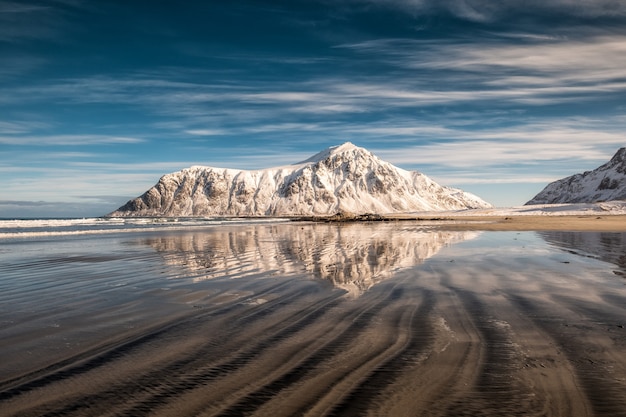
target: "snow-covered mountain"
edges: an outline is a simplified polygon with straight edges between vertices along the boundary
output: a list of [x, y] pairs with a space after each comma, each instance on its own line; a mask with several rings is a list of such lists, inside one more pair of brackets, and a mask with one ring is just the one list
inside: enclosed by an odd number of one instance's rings
[[441, 186], [422, 173], [406, 171], [380, 159], [365, 149], [349, 143], [329, 148], [298, 164], [255, 171], [196, 166], [163, 176], [156, 185], [141, 196], [130, 201], [108, 216], [274, 216], [327, 215], [343, 211], [357, 214], [370, 213], [384, 214], [417, 211], [432, 211], [490, 207], [490, 205], [476, 196], [458, 189]]
[[589, 203], [619, 200], [626, 200], [626, 148], [620, 148], [610, 161], [594, 170], [564, 178], [551, 183], [532, 199], [525, 205], [571, 203]]

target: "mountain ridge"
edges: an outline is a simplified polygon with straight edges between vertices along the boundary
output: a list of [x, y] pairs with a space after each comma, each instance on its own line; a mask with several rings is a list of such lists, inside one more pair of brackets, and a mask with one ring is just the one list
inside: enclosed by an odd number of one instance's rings
[[416, 171], [406, 171], [380, 159], [368, 150], [347, 142], [341, 145], [328, 148], [299, 163], [260, 170], [245, 170], [199, 166], [193, 166], [161, 177], [158, 183], [143, 194], [108, 215], [113, 217], [148, 216], [276, 216], [331, 215], [338, 212], [387, 214], [417, 211], [433, 211], [492, 207], [475, 195], [454, 188], [441, 186], [425, 175]]
[[621, 200], [626, 200], [626, 147], [621, 147], [608, 162], [591, 171], [575, 174], [550, 183], [539, 193], [524, 205], [573, 203], [590, 203]]

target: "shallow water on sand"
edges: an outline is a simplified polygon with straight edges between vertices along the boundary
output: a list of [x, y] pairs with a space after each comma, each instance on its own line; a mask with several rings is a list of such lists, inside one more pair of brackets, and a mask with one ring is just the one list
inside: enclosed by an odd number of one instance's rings
[[0, 239], [0, 415], [213, 415], [332, 416], [355, 415], [389, 416], [418, 415], [626, 415], [626, 233], [557, 232], [474, 232], [450, 231], [416, 222], [337, 224], [272, 222], [251, 224], [193, 224], [172, 228], [137, 228], [89, 233], [88, 225], [78, 233], [38, 230], [27, 237]]

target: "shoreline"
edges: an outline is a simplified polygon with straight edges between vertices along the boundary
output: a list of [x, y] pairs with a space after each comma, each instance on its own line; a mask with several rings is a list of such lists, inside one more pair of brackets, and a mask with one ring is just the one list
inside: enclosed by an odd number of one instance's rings
[[495, 231], [586, 231], [609, 232], [626, 232], [626, 215], [595, 215], [522, 215], [492, 216], [447, 216], [443, 218], [436, 217], [428, 218], [421, 217], [420, 220], [447, 220], [453, 222], [440, 225], [441, 228], [448, 230], [472, 230]]
[[342, 214], [326, 217], [300, 217], [292, 220], [297, 221], [307, 221], [337, 223], [370, 222], [409, 221], [433, 222], [433, 226], [446, 230], [497, 231], [586, 231], [609, 232], [626, 232], [626, 214], [612, 214], [600, 215], [596, 214], [564, 215], [494, 215], [475, 216], [469, 215], [438, 215], [434, 213], [430, 215], [413, 215], [407, 214], [375, 215], [371, 214], [359, 215], [350, 215]]
[[[443, 230], [464, 231], [585, 231], [608, 232], [626, 232], [626, 201], [608, 201], [595, 203], [571, 203], [479, 209], [473, 209], [454, 211], [429, 211], [379, 214], [375, 213], [356, 213], [349, 210], [338, 210], [335, 214], [271, 215], [248, 216], [244, 215], [210, 217], [228, 220], [272, 221], [336, 223], [412, 221], [423, 222], [430, 226], [437, 227]], [[174, 216], [144, 215], [115, 216], [107, 215], [103, 219], [121, 218], [126, 219], [153, 218], [174, 221], [181, 219], [207, 219], [207, 216]]]
[[[258, 216], [254, 217], [244, 216], [214, 218], [226, 221], [231, 220], [302, 222], [327, 223], [361, 223], [384, 222], [421, 222], [430, 227], [436, 227], [443, 230], [465, 231], [585, 231], [608, 232], [626, 232], [626, 214], [605, 212], [587, 213], [583, 212], [562, 214], [551, 213], [547, 214], [519, 214], [514, 212], [508, 213], [486, 214], [439, 212], [428, 213], [404, 213], [380, 215], [376, 214], [360, 214], [342, 213], [326, 216]], [[140, 222], [147, 219], [160, 220], [158, 224], [178, 225], [180, 220], [204, 220], [209, 219], [204, 217], [180, 216], [134, 216], [112, 219], [136, 220]], [[99, 217], [86, 220], [112, 220], [107, 217]], [[42, 219], [28, 219], [23, 221], [36, 221]], [[194, 227], [190, 223], [187, 227]]]

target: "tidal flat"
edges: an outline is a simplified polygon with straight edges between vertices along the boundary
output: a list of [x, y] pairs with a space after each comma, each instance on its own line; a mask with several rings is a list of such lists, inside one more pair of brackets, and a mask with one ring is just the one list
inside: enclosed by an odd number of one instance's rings
[[0, 239], [0, 416], [433, 416], [626, 416], [626, 232], [562, 231], [485, 231], [427, 221], [346, 223], [280, 222], [228, 224], [172, 229], [40, 234], [32, 237]]

